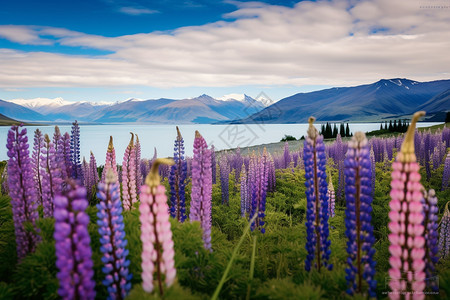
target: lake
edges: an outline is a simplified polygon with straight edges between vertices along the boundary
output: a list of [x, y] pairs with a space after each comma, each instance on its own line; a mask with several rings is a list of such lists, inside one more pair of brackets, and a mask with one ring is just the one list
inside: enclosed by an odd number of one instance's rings
[[[117, 162], [121, 165], [124, 152], [130, 140], [130, 131], [137, 134], [140, 140], [142, 152], [142, 158], [152, 158], [156, 146], [159, 157], [172, 156], [176, 131], [175, 125], [147, 125], [122, 124], [118, 125], [80, 125], [81, 145], [81, 156], [89, 160], [90, 150], [94, 153], [98, 164], [104, 164], [110, 134], [113, 136]], [[299, 138], [306, 133], [308, 124], [267, 124], [235, 125], [218, 125], [198, 124], [196, 125], [179, 125], [180, 130], [185, 142], [186, 156], [192, 156], [193, 144], [196, 129], [201, 133], [209, 145], [213, 144], [217, 150], [239, 147], [243, 148], [250, 146], [278, 142], [286, 134]], [[379, 129], [381, 123], [349, 123], [351, 132], [361, 131], [366, 132]], [[0, 160], [8, 160], [6, 146], [8, 126], [0, 126], [0, 139], [1, 143], [0, 152]], [[33, 141], [33, 132], [38, 128], [52, 137], [54, 130], [53, 126], [27, 126], [29, 143]], [[61, 133], [71, 132], [71, 125], [60, 125]], [[441, 123], [418, 122], [418, 127], [427, 127]], [[320, 130], [320, 124], [315, 125]], [[30, 153], [32, 150], [32, 145], [30, 145]]]

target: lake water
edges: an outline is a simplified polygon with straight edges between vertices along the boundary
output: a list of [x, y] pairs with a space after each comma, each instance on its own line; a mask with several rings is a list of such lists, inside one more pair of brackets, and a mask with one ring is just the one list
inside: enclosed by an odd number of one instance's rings
[[[159, 157], [172, 156], [176, 131], [175, 125], [146, 125], [122, 124], [120, 125], [80, 125], [81, 145], [81, 156], [89, 160], [90, 150], [94, 153], [98, 164], [104, 164], [106, 152], [110, 135], [113, 136], [117, 162], [121, 165], [124, 152], [130, 140], [130, 131], [137, 134], [140, 140], [142, 152], [142, 158], [152, 158], [156, 146]], [[193, 144], [196, 129], [200, 132], [209, 145], [213, 144], [217, 150], [240, 147], [244, 148], [248, 146], [277, 142], [286, 134], [299, 138], [306, 133], [308, 124], [273, 124], [231, 125], [206, 125], [179, 125], [180, 130], [185, 142], [186, 156], [192, 156]], [[381, 123], [349, 123], [351, 132], [361, 131], [366, 132], [379, 129]], [[0, 160], [8, 160], [6, 146], [8, 126], [0, 126]], [[33, 141], [33, 132], [38, 128], [45, 134], [53, 135], [54, 127], [50, 126], [27, 126], [29, 143]], [[71, 125], [63, 126], [60, 126], [61, 133], [71, 132]], [[418, 127], [425, 127], [435, 125], [440, 123], [418, 123]], [[30, 144], [30, 153], [33, 148]]]

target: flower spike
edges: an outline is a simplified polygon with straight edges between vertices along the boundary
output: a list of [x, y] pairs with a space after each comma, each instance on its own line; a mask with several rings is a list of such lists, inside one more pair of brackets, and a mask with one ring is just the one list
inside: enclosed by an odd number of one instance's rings
[[142, 261], [142, 269], [143, 289], [147, 292], [152, 292], [154, 287], [154, 274], [156, 270], [156, 278], [160, 295], [163, 296], [163, 275], [167, 287], [171, 286], [175, 280], [176, 274], [176, 270], [174, 264], [174, 255], [172, 235], [170, 227], [167, 199], [164, 186], [160, 184], [160, 178], [158, 168], [160, 164], [174, 165], [174, 160], [158, 158], [153, 162], [151, 170], [147, 176], [144, 184], [141, 188], [140, 220], [141, 222], [141, 239], [143, 244]]

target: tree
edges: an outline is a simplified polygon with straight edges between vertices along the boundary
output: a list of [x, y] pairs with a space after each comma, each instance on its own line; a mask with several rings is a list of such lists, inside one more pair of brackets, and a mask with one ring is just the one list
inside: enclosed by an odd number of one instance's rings
[[348, 137], [352, 136], [350, 132], [349, 125], [347, 122], [346, 129], [346, 136]]
[[336, 124], [334, 124], [333, 130], [332, 137], [335, 138], [337, 137], [338, 131]]
[[393, 127], [392, 120], [391, 121], [390, 119], [389, 124], [388, 130], [392, 132], [393, 131]]
[[347, 136], [345, 134], [345, 130], [344, 123], [342, 123], [340, 124], [340, 128], [339, 132], [342, 137], [343, 137]]
[[393, 131], [396, 132], [398, 131], [397, 120], [394, 120], [393, 127]]
[[446, 114], [445, 123], [450, 123], [450, 112], [449, 110]]
[[381, 123], [380, 126], [380, 130], [384, 130], [383, 125], [383, 123]]

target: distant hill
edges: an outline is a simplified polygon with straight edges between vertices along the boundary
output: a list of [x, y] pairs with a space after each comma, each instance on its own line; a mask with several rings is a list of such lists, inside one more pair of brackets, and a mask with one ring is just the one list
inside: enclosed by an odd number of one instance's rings
[[8, 117], [9, 118], [15, 119], [23, 121], [27, 121], [31, 122], [36, 121], [45, 121], [47, 120], [44, 116], [37, 112], [30, 109], [14, 103], [9, 102], [2, 100], [0, 100], [0, 114], [1, 114]]
[[0, 114], [0, 126], [4, 126], [19, 125], [22, 123], [20, 122], [15, 120], [7, 117], [2, 114]]
[[392, 117], [409, 115], [420, 109], [435, 113], [450, 111], [449, 91], [450, 87], [450, 80], [443, 80], [428, 82], [420, 82], [397, 78], [395, 79], [384, 79], [372, 84], [351, 87], [333, 88], [307, 93], [301, 93], [285, 98], [257, 113], [238, 122], [241, 123], [261, 122], [268, 123], [306, 123], [309, 116], [314, 115], [318, 121], [375, 121]]

